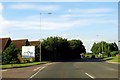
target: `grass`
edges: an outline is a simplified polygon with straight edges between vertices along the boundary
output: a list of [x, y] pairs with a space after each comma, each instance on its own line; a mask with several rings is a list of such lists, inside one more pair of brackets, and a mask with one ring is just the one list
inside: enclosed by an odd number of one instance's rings
[[34, 62], [30, 63], [26, 63], [16, 64], [10, 64], [0, 65], [0, 69], [1, 68], [5, 69], [12, 68], [24, 67], [31, 66], [40, 64], [44, 64], [48, 62]]
[[[92, 57], [92, 53], [86, 53], [85, 56], [87, 58], [91, 58]], [[95, 54], [96, 59], [98, 56], [98, 54]]]
[[105, 60], [111, 62], [120, 62], [120, 58], [117, 57], [119, 56], [114, 56], [116, 57], [107, 57], [102, 60]]
[[[107, 57], [105, 54], [103, 60], [110, 62], [120, 62], [120, 55], [119, 57], [117, 56], [111, 57]], [[89, 56], [87, 57], [90, 58], [91, 58], [92, 54], [85, 54], [85, 57]], [[95, 54], [96, 58], [98, 58], [98, 54]]]

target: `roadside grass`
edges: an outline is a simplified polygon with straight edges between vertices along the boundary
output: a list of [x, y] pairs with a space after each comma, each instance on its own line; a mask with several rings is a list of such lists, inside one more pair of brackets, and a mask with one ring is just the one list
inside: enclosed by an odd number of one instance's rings
[[114, 57], [106, 57], [102, 59], [109, 62], [120, 62], [120, 57], [116, 56]]
[[15, 64], [10, 64], [0, 65], [0, 68], [4, 69], [13, 68], [25, 67], [30, 66], [41, 64], [44, 64], [48, 62], [30, 62], [32, 63], [27, 63]]
[[[120, 56], [109, 57], [108, 58], [105, 54], [103, 60], [110, 62], [120, 62]], [[91, 58], [92, 54], [85, 54], [86, 59], [87, 58]], [[99, 54], [94, 54], [96, 58], [99, 58], [98, 55]]]
[[91, 58], [92, 54], [88, 53], [86, 53], [85, 56], [87, 58]]
[[[92, 53], [86, 53], [85, 56], [87, 58], [91, 58], [92, 57]], [[98, 58], [98, 54], [94, 54], [96, 58]]]

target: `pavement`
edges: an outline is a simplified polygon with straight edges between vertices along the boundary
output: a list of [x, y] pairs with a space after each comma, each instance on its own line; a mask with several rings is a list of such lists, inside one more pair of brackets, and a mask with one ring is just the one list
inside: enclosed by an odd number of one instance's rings
[[3, 72], [2, 77], [5, 78], [25, 78], [31, 80], [38, 79], [38, 80], [40, 79], [41, 80], [45, 78], [49, 80], [57, 79], [61, 79], [63, 80], [63, 79], [67, 80], [65, 79], [71, 80], [69, 79], [75, 78], [79, 80], [84, 80], [89, 79], [94, 80], [92, 79], [108, 80], [108, 79], [111, 80], [118, 80], [118, 64], [113, 64], [102, 61], [99, 59], [79, 59], [75, 60], [71, 60], [58, 62], [48, 63], [50, 64], [38, 65], [29, 67], [21, 68], [9, 69], [6, 71], [1, 71]]
[[116, 64], [120, 64], [119, 62], [114, 62], [106, 61], [107, 63]]
[[43, 64], [37, 65], [26, 67], [19, 68], [5, 69], [1, 70], [2, 74], [2, 78], [28, 78], [42, 67], [48, 65], [52, 63], [46, 63], [48, 64]]

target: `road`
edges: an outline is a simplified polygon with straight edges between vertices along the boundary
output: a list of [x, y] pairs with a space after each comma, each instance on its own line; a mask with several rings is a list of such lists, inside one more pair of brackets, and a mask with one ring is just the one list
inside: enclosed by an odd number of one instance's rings
[[[92, 61], [86, 60], [82, 60], [84, 61], [75, 60], [74, 62], [74, 59], [71, 63], [70, 61], [68, 62], [57, 62], [54, 64], [44, 67], [35, 74], [32, 75], [31, 79], [34, 78], [89, 78], [94, 79], [99, 78], [118, 78], [118, 64], [112, 64], [104, 62], [100, 62], [99, 59], [97, 63], [96, 60], [92, 59], [94, 60], [89, 59]], [[104, 79], [106, 80], [108, 79]], [[113, 79], [115, 80], [117, 79]]]

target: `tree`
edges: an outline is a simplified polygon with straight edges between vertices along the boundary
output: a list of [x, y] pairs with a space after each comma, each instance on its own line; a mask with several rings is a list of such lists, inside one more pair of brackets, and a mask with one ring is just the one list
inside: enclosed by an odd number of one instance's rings
[[68, 48], [68, 44], [67, 39], [64, 39], [60, 37], [49, 37], [45, 40], [43, 40], [42, 45], [42, 52], [43, 60], [49, 60], [56, 61], [58, 59], [62, 59], [64, 55], [64, 54], [67, 50]]
[[97, 43], [94, 42], [93, 47], [92, 45], [91, 51], [94, 53], [96, 53], [98, 49]]
[[83, 53], [87, 52], [86, 51], [84, 46], [83, 45], [82, 41], [78, 40], [69, 40], [70, 53], [71, 53], [72, 58], [80, 58], [80, 54]]
[[35, 60], [36, 62], [40, 61], [40, 45], [36, 46], [35, 47]]
[[18, 54], [16, 47], [15, 49], [15, 45], [12, 43], [10, 43], [9, 47], [6, 48], [2, 55], [2, 64], [14, 63], [18, 63], [19, 62], [18, 59], [17, 52]]
[[114, 47], [114, 51], [118, 51], [119, 50], [117, 45], [114, 41], [113, 45]]
[[[109, 57], [110, 56], [110, 52], [115, 51], [118, 51], [118, 47], [116, 43], [115, 42], [113, 43], [108, 43], [104, 41], [100, 41], [102, 42], [94, 43], [91, 49], [92, 52], [96, 54], [98, 53], [102, 53], [103, 50], [104, 54], [108, 56]], [[115, 53], [116, 52], [114, 52], [114, 53]], [[112, 53], [111, 52], [111, 54], [112, 54]]]
[[45, 41], [45, 38], [42, 43], [42, 47], [41, 45], [42, 49], [42, 60], [47, 60], [54, 61], [62, 59], [69, 59], [75, 57], [73, 58], [77, 58], [79, 55], [80, 57], [80, 53], [84, 53], [85, 51], [85, 47], [84, 47], [82, 42], [79, 40], [70, 40], [68, 41], [67, 39], [59, 37], [48, 37]]

